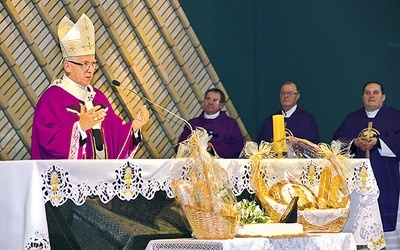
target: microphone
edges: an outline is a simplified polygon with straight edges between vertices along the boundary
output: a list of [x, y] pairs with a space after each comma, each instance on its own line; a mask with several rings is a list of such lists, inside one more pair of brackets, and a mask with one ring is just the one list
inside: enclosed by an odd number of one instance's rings
[[127, 88], [123, 86], [122, 87], [120, 82], [116, 80], [112, 80], [112, 84], [115, 86], [123, 88], [125, 90], [127, 90], [132, 93], [144, 99], [154, 105], [160, 108], [170, 114], [184, 122], [186, 126], [191, 130], [189, 131], [193, 131], [193, 129], [191, 125], [188, 121], [172, 112], [169, 110], [163, 107], [140, 94], [135, 91], [131, 91], [133, 90]]

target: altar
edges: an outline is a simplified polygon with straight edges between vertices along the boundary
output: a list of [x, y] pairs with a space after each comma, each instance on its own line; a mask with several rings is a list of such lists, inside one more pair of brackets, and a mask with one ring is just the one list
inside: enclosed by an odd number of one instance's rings
[[[67, 202], [72, 202], [78, 206], [84, 205], [88, 198], [98, 197], [100, 203], [107, 204], [113, 199], [124, 201], [132, 201], [141, 198], [152, 201], [156, 194], [162, 192], [169, 198], [175, 198], [171, 189], [171, 180], [176, 179], [187, 173], [188, 169], [185, 163], [185, 159], [136, 159], [132, 160], [48, 160], [26, 161], [6, 161], [0, 162], [0, 189], [4, 195], [0, 202], [1, 212], [1, 220], [6, 222], [0, 230], [2, 237], [0, 245], [15, 249], [20, 249], [39, 246], [43, 249], [50, 249], [45, 210], [45, 203], [50, 204], [54, 207], [61, 207]], [[377, 200], [379, 191], [368, 159], [350, 159], [346, 179], [351, 196], [351, 203], [350, 216], [345, 225], [343, 232], [352, 234], [357, 245], [364, 245], [371, 249], [380, 249], [384, 247], [383, 233]], [[246, 159], [219, 159], [220, 166], [227, 170], [234, 195], [239, 196], [244, 192], [254, 193], [249, 177], [251, 169], [250, 161]], [[295, 168], [299, 170], [310, 165], [318, 165], [321, 159], [273, 159], [274, 163], [286, 168]]]
[[312, 234], [305, 236], [296, 236], [289, 238], [281, 237], [283, 238], [237, 238], [226, 240], [206, 240], [184, 239], [176, 239], [154, 240], [150, 241], [145, 250], [179, 250], [184, 249], [189, 250], [193, 249], [194, 250], [241, 250], [245, 249], [272, 250], [288, 249], [295, 250], [302, 250], [306, 249], [319, 250], [355, 250], [357, 249], [355, 241], [351, 233], [326, 233], [322, 234]]

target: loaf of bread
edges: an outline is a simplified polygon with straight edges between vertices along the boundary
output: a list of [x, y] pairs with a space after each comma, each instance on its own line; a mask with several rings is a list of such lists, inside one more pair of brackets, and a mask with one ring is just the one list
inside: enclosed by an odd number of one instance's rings
[[331, 187], [329, 191], [329, 195], [327, 203], [327, 205], [333, 208], [337, 208], [340, 207], [340, 203], [339, 200], [341, 196], [340, 194], [341, 190], [341, 181], [340, 176], [336, 175], [332, 180], [331, 183]]
[[346, 185], [342, 179], [339, 175], [332, 176], [332, 172], [331, 167], [327, 166], [323, 168], [321, 175], [318, 192], [318, 204], [320, 208], [341, 208], [346, 206], [349, 199], [349, 196], [347, 192]]
[[328, 200], [328, 196], [331, 182], [332, 172], [331, 168], [327, 166], [325, 167], [324, 167], [321, 174], [318, 192], [318, 198], [321, 198], [325, 200], [326, 201]]
[[206, 211], [211, 211], [215, 205], [214, 203], [213, 205], [213, 197], [210, 190], [206, 184], [205, 182], [199, 181], [194, 184], [193, 189], [193, 197], [195, 197], [196, 205], [197, 207]]
[[195, 205], [195, 201], [192, 195], [193, 191], [192, 185], [188, 182], [183, 180], [175, 180], [171, 181], [171, 186], [178, 202], [179, 203], [185, 206], [193, 206]]
[[277, 202], [283, 204], [288, 205], [293, 198], [293, 197], [298, 196], [299, 198], [297, 204], [300, 210], [317, 208], [317, 201], [314, 193], [306, 186], [294, 181], [280, 181], [271, 186], [269, 190], [269, 196]]

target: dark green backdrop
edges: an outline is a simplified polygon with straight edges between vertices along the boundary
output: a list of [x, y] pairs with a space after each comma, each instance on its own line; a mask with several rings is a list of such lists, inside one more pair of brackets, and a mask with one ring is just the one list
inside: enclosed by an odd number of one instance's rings
[[274, 1], [226, 0], [222, 1], [212, 0], [182, 0], [180, 3], [201, 43], [234, 104], [250, 135], [254, 139], [260, 125], [266, 116], [279, 110], [279, 86], [283, 81], [292, 80], [298, 84], [301, 94], [299, 105], [315, 115], [319, 126], [321, 137], [324, 142], [330, 142], [333, 134], [340, 123], [349, 112], [361, 107], [361, 89], [365, 82], [373, 80], [384, 84], [387, 96], [387, 104], [400, 108], [400, 70], [400, 1], [396, 0], [323, 1], [309, 0]]

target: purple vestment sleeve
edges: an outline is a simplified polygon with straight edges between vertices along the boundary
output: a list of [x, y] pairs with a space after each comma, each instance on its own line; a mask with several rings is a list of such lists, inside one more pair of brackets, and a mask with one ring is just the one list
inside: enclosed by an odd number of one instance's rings
[[[58, 86], [52, 86], [43, 93], [37, 104], [33, 120], [31, 158], [36, 159], [76, 159], [70, 155], [75, 155], [77, 159], [95, 159], [94, 148], [94, 143], [91, 130], [86, 131], [87, 137], [86, 142], [83, 146], [79, 144], [79, 132], [74, 124], [79, 121], [79, 105], [80, 101], [75, 97]], [[93, 89], [96, 93], [93, 103], [107, 109], [107, 114], [101, 125], [101, 131], [107, 159], [127, 158], [134, 149], [135, 151], [138, 140], [134, 138], [131, 127], [133, 122], [124, 123], [121, 118], [116, 115], [104, 94], [97, 89]]]
[[[286, 136], [293, 136], [299, 138], [308, 140], [316, 144], [320, 143], [320, 137], [318, 127], [315, 119], [312, 114], [307, 112], [298, 106], [293, 114], [289, 118], [285, 118], [285, 122], [286, 126], [285, 128]], [[257, 136], [256, 142], [259, 143], [262, 141], [271, 142], [273, 141], [273, 132], [272, 115], [265, 119], [260, 127], [259, 132]]]
[[[388, 157], [382, 156], [376, 147], [370, 150], [370, 162], [380, 191], [380, 195], [378, 199], [384, 231], [392, 231], [396, 229], [396, 225], [400, 185], [399, 164], [399, 153], [400, 137], [397, 131], [400, 131], [400, 111], [396, 109], [389, 107], [384, 103], [374, 118], [368, 118], [364, 108], [355, 111], [348, 115], [339, 127], [334, 135], [334, 140], [341, 140], [349, 142], [357, 137], [363, 136], [366, 132], [368, 128], [368, 123], [372, 121], [372, 131], [375, 137], [379, 137], [390, 147], [397, 157]], [[363, 158], [366, 156], [364, 151], [357, 149], [354, 158]]]
[[391, 150], [397, 157], [400, 161], [400, 130], [399, 130], [388, 133], [384, 133], [378, 136]]
[[[32, 159], [68, 159], [72, 142], [72, 134], [74, 123], [78, 121], [79, 117], [76, 113], [68, 112], [65, 104], [68, 103], [68, 98], [65, 91], [58, 87], [53, 86], [46, 90], [38, 101], [34, 115], [32, 131], [32, 144], [31, 155]], [[60, 95], [62, 91], [64, 94]]]
[[[208, 119], [204, 118], [204, 111], [197, 117], [189, 120], [189, 122], [193, 128], [201, 127], [207, 130], [208, 133], [213, 135], [210, 141], [219, 156], [223, 158], [238, 158], [243, 147], [243, 137], [241, 133], [240, 129], [235, 119], [228, 117], [225, 111], [221, 111], [219, 116], [214, 119]], [[177, 143], [187, 139], [191, 132], [186, 126], [185, 127]]]

